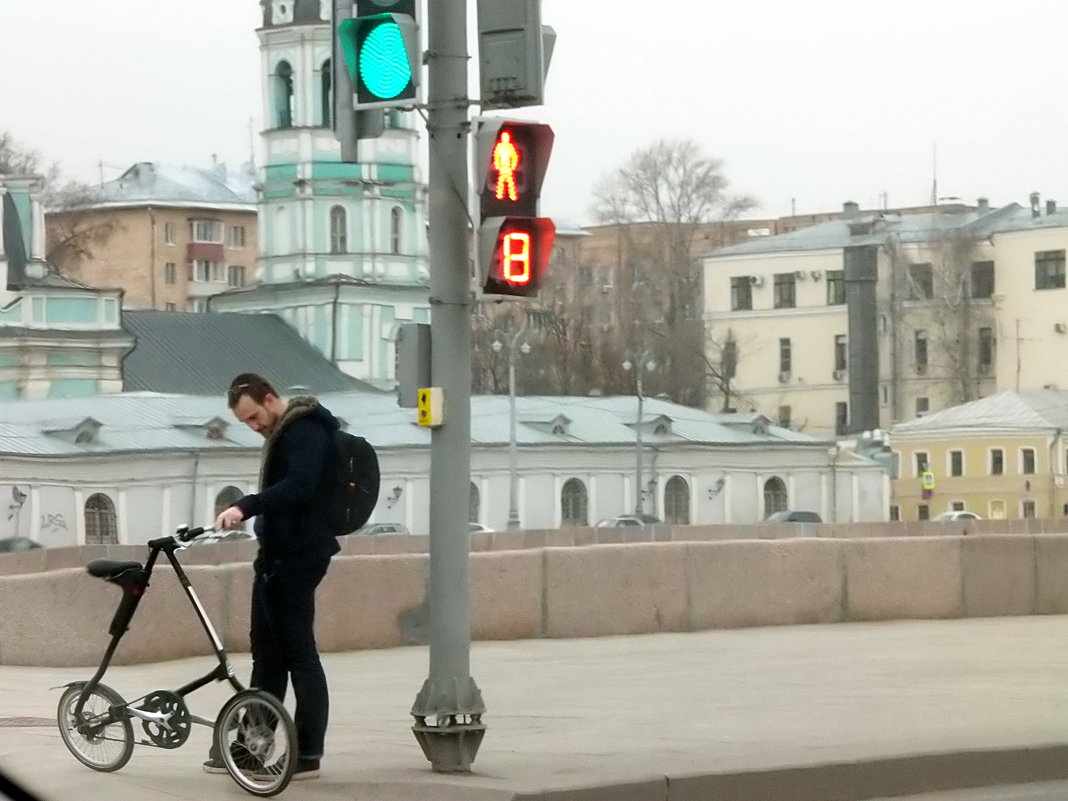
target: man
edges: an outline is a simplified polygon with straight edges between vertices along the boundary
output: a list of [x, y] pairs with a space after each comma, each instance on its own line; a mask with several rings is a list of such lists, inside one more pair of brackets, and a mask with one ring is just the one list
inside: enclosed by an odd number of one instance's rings
[[[235, 417], [265, 438], [260, 474], [260, 493], [246, 495], [219, 515], [214, 526], [219, 530], [230, 530], [247, 518], [255, 516], [259, 551], [254, 562], [250, 638], [253, 665], [250, 684], [283, 700], [291, 677], [296, 701], [297, 762], [293, 780], [318, 777], [328, 719], [328, 686], [314, 638], [315, 592], [339, 546], [325, 516], [333, 491], [331, 472], [333, 456], [332, 433], [340, 427], [336, 418], [312, 397], [295, 397], [287, 404], [263, 376], [246, 372], [234, 378], [228, 392], [228, 404]], [[214, 753], [204, 765], [207, 772], [226, 772], [222, 761]]]

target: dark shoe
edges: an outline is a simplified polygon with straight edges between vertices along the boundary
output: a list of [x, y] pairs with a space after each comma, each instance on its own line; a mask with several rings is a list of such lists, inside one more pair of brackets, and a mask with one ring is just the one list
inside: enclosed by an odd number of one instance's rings
[[320, 775], [320, 761], [317, 759], [300, 759], [298, 758], [292, 778], [295, 781], [318, 778]]
[[[257, 771], [263, 768], [262, 761], [249, 752], [246, 748], [239, 743], [231, 743], [230, 750], [235, 764], [241, 771]], [[213, 748], [209, 753], [209, 759], [203, 763], [203, 768], [207, 773], [220, 774], [228, 772], [226, 765]]]

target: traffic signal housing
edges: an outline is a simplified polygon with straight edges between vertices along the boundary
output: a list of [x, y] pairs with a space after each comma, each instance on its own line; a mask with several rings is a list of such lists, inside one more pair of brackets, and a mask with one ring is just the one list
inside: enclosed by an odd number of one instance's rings
[[341, 20], [337, 27], [338, 37], [352, 84], [354, 107], [357, 111], [374, 108], [410, 108], [419, 104], [421, 58], [419, 14], [420, 0], [355, 0], [354, 18]]
[[479, 208], [479, 222], [475, 255], [479, 288], [484, 298], [536, 298], [550, 256], [556, 229], [551, 219], [538, 216], [539, 198], [554, 139], [552, 129], [547, 124], [490, 117], [479, 117], [474, 119], [474, 175], [475, 199]]

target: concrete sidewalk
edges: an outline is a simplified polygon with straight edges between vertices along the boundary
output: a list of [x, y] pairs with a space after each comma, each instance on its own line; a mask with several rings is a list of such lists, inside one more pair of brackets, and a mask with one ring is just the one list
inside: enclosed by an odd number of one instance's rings
[[[427, 650], [422, 647], [325, 655], [332, 691], [332, 713], [322, 779], [290, 785], [286, 797], [372, 801], [594, 801], [848, 801], [952, 788], [1068, 778], [1068, 617], [1054, 616], [768, 628], [584, 639], [475, 643], [471, 670], [486, 699], [488, 730], [471, 775], [433, 774], [411, 733], [408, 711], [427, 673]], [[138, 746], [128, 766], [114, 774], [97, 774], [78, 764], [62, 745], [53, 718], [59, 693], [48, 688], [90, 676], [93, 670], [0, 667], [0, 768], [48, 800], [138, 801], [149, 796], [201, 801], [248, 797], [229, 778], [200, 771], [209, 741], [209, 729], [197, 726], [189, 743], [173, 751]], [[128, 699], [185, 682], [211, 668], [209, 657], [113, 669], [104, 680]], [[189, 697], [192, 712], [212, 718], [229, 691], [215, 684]], [[235, 666], [247, 677], [248, 656], [236, 655]]]

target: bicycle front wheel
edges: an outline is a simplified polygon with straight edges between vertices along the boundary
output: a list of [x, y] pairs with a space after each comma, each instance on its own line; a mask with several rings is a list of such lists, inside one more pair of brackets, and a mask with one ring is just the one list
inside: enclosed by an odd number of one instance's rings
[[252, 689], [237, 693], [224, 705], [216, 721], [214, 732], [215, 748], [233, 779], [241, 788], [254, 795], [265, 797], [276, 795], [287, 787], [295, 770], [297, 755], [296, 731], [291, 717], [282, 704], [270, 694], [259, 690]]
[[75, 713], [79, 699], [87, 682], [78, 682], [67, 687], [62, 694], [58, 706], [57, 719], [62, 740], [71, 753], [83, 764], [92, 769], [103, 772], [118, 771], [128, 762], [133, 752], [134, 738], [132, 725], [128, 717], [113, 719], [111, 707], [123, 706], [126, 702], [116, 691], [104, 684], [97, 684], [90, 693], [79, 717]]

